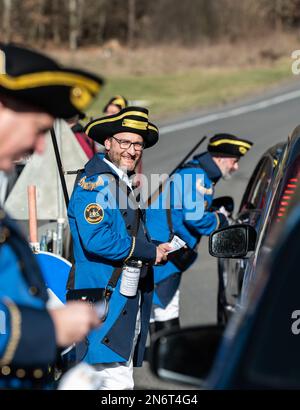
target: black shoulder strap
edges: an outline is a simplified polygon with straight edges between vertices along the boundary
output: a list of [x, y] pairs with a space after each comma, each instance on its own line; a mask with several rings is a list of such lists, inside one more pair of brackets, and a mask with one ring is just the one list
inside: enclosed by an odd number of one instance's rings
[[[75, 264], [73, 250], [73, 241], [71, 237], [71, 261], [72, 265], [68, 278], [66, 288], [68, 290], [74, 289], [75, 283]], [[85, 169], [80, 169], [75, 172], [77, 173], [73, 187], [73, 191], [74, 190], [80, 179], [84, 170]]]
[[174, 236], [174, 228], [172, 220], [171, 201], [171, 189], [173, 185], [173, 183], [171, 180], [168, 189], [168, 191], [166, 201], [166, 211], [167, 221], [170, 232], [170, 238], [169, 238], [171, 241], [173, 234]]

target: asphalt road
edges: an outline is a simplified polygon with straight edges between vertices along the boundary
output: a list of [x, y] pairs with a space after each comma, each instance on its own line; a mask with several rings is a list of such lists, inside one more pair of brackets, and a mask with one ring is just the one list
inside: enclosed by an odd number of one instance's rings
[[[274, 88], [256, 97], [210, 111], [193, 114], [177, 120], [176, 124], [205, 117], [210, 120], [209, 114], [216, 114], [211, 121], [180, 130], [162, 133], [159, 144], [155, 147], [146, 151], [143, 160], [143, 172], [148, 176], [152, 173], [169, 173], [184, 156], [200, 139], [204, 134], [211, 138], [215, 133], [228, 132], [249, 139], [255, 144], [251, 151], [240, 162], [240, 168], [237, 174], [229, 181], [220, 181], [216, 190], [216, 195], [230, 195], [234, 198], [237, 209], [249, 178], [257, 162], [266, 149], [278, 142], [286, 140], [287, 136], [300, 122], [300, 96], [278, 104], [274, 103], [274, 97], [300, 90], [300, 83], [297, 79], [281, 88]], [[207, 239], [203, 237], [198, 260], [191, 269], [184, 274], [181, 286], [181, 303], [180, 308], [181, 322], [183, 326], [212, 323], [216, 322], [217, 267], [216, 260], [209, 255], [207, 249]], [[190, 387], [164, 382], [154, 377], [149, 370], [147, 362], [143, 367], [135, 370], [135, 381], [137, 389], [165, 389], [176, 390]], [[273, 104], [258, 110], [251, 106], [264, 100], [272, 100]], [[237, 116], [232, 112], [228, 118], [218, 118], [226, 115], [217, 115], [232, 109], [237, 111]], [[237, 108], [241, 107], [250, 106], [250, 112], [239, 114]], [[204, 151], [207, 143], [198, 151]], [[160, 124], [164, 130], [167, 124]], [[255, 109], [251, 111], [251, 107]]]

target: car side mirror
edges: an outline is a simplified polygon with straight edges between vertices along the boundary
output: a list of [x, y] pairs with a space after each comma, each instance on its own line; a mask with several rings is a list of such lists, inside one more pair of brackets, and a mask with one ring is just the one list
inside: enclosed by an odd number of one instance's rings
[[244, 224], [237, 225], [232, 225], [228, 227], [215, 231], [210, 235], [209, 240], [209, 252], [212, 256], [222, 258], [241, 258], [246, 257], [247, 253], [254, 250], [256, 242], [257, 235], [255, 230], [252, 226]]
[[224, 330], [224, 326], [214, 325], [208, 326], [199, 326], [182, 329], [162, 331], [154, 335], [150, 350], [149, 359], [152, 372], [159, 377], [170, 381], [188, 384], [195, 386], [201, 386], [203, 382], [206, 378], [211, 368]]

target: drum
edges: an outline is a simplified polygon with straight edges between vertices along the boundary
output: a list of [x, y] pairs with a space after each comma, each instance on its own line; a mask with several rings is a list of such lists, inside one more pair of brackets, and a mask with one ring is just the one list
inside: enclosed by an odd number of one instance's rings
[[[49, 296], [49, 300], [47, 303], [47, 308], [56, 308], [66, 303], [66, 289], [68, 278], [72, 265], [69, 261], [55, 254], [44, 251], [34, 254], [41, 269], [45, 282]], [[88, 348], [88, 341], [86, 337], [82, 342], [70, 346], [61, 352], [59, 360], [57, 363], [57, 367], [64, 372], [71, 367], [80, 362], [85, 358]]]
[[39, 263], [51, 300], [52, 292], [62, 303], [66, 304], [66, 287], [70, 270], [71, 270], [72, 264], [67, 260], [62, 257], [46, 251], [42, 251], [34, 255]]

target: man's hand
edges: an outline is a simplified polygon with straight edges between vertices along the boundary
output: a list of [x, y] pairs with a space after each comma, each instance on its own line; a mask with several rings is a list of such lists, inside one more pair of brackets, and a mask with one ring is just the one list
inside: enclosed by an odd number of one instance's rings
[[162, 264], [167, 261], [168, 252], [172, 250], [172, 248], [169, 243], [161, 243], [156, 249], [156, 256], [155, 265], [160, 264]]
[[85, 302], [73, 301], [75, 302], [68, 302], [64, 307], [56, 309], [49, 310], [49, 313], [54, 323], [57, 345], [60, 347], [64, 347], [80, 341], [86, 336], [91, 329], [100, 325], [100, 322], [95, 311], [91, 306], [91, 305]]

